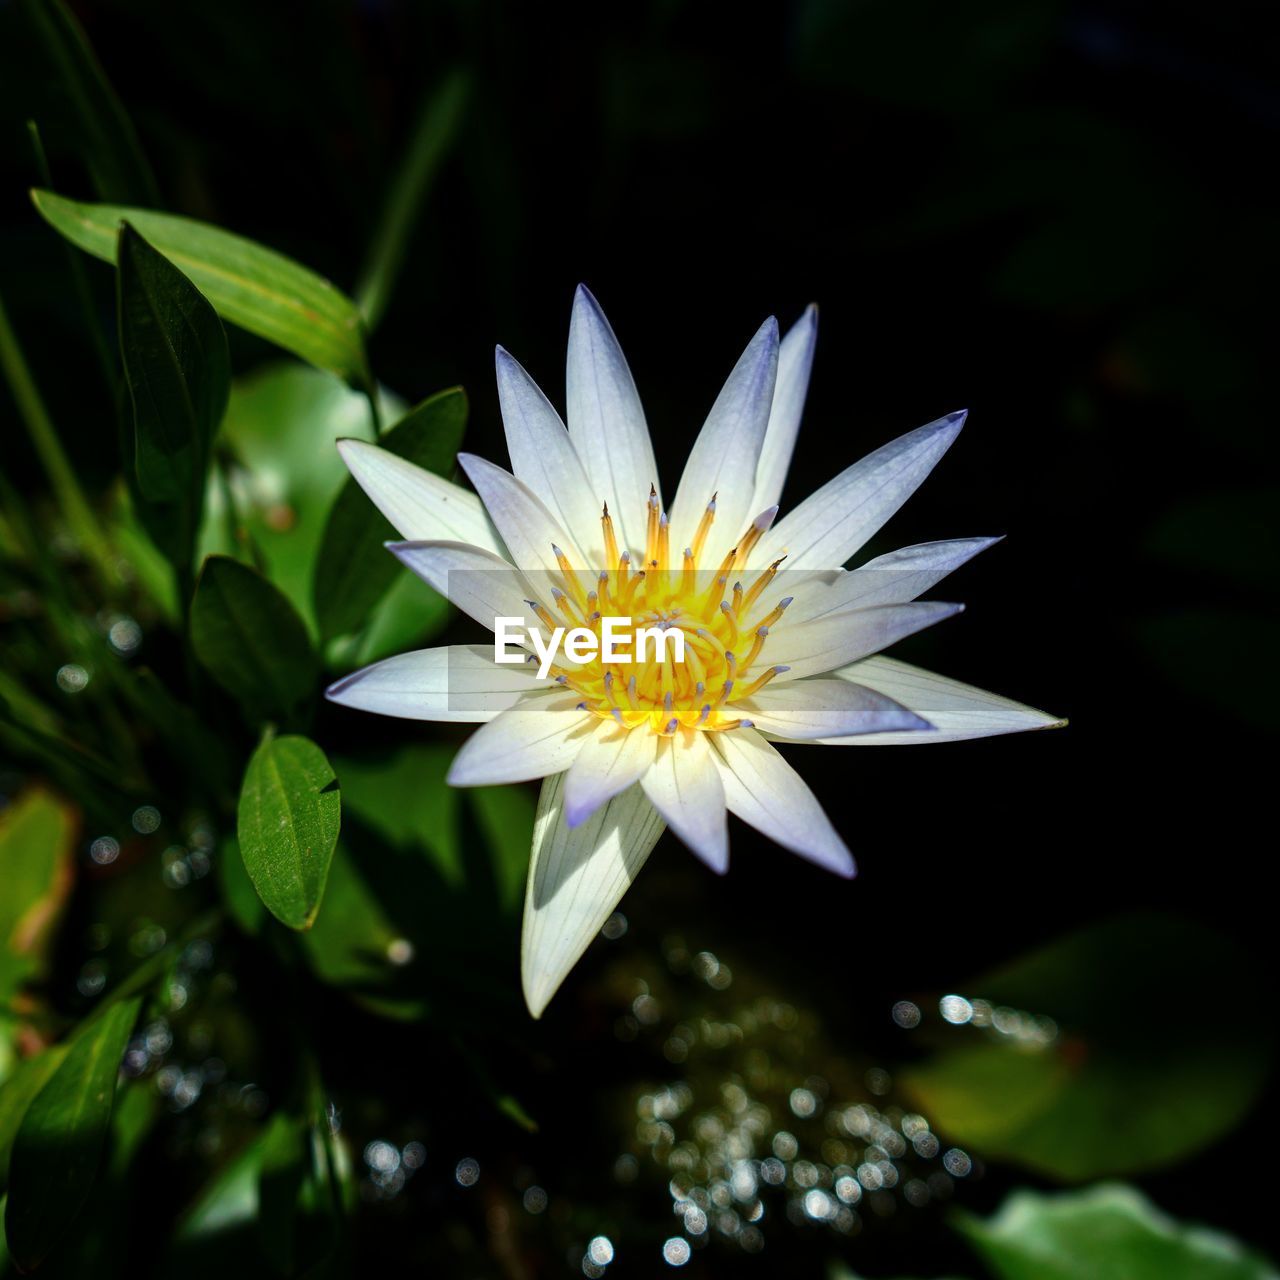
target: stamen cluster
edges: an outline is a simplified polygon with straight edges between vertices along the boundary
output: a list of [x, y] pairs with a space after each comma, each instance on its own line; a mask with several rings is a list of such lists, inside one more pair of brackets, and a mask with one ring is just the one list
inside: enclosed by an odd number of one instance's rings
[[750, 552], [774, 520], [776, 506], [760, 515], [713, 572], [697, 567], [715, 518], [716, 497], [708, 503], [690, 546], [685, 548], [678, 564], [671, 557], [668, 518], [653, 487], [648, 500], [646, 546], [643, 566], [635, 568], [630, 551], [619, 549], [607, 503], [602, 514], [605, 566], [593, 580], [577, 570], [559, 547], [553, 547], [564, 585], [551, 588], [553, 608], [527, 601], [546, 627], [585, 627], [599, 635], [603, 616], [628, 618], [632, 627], [678, 628], [685, 634], [684, 661], [673, 659], [670, 645], [663, 660], [638, 660], [624, 665], [598, 657], [579, 666], [555, 665], [550, 671], [558, 683], [582, 695], [581, 708], [629, 729], [648, 724], [654, 732], [668, 737], [680, 730], [724, 731], [752, 725], [734, 711], [735, 704], [756, 694], [787, 667], [761, 664], [765, 642], [792, 600], [788, 596], [771, 608], [760, 602], [785, 558], [777, 559], [746, 585], [736, 575], [744, 575]]

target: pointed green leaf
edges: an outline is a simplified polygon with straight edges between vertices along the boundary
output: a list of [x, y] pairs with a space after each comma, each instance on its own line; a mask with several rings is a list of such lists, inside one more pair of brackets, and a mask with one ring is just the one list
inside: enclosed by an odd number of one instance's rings
[[141, 1006], [140, 997], [113, 1004], [80, 1031], [62, 1061], [29, 1106], [15, 1139], [10, 1165], [10, 1187], [5, 1219], [6, 1236], [14, 1259], [23, 1271], [31, 1270], [50, 1252], [84, 1205], [94, 1181], [114, 1102], [119, 1065]]
[[1026, 1190], [1013, 1193], [994, 1217], [985, 1221], [964, 1213], [957, 1224], [997, 1280], [1277, 1280], [1277, 1270], [1226, 1235], [1169, 1219], [1136, 1190], [1125, 1185], [1107, 1184], [1068, 1194], [1047, 1195]]
[[134, 435], [132, 454], [139, 494], [145, 501], [169, 508], [171, 525], [178, 530], [178, 565], [189, 566], [203, 502], [207, 464], [213, 439], [226, 407], [230, 382], [229, 354], [224, 330], [213, 308], [188, 279], [126, 223], [119, 232], [118, 310], [121, 351], [133, 409]]
[[211, 556], [204, 562], [191, 608], [191, 639], [197, 658], [223, 687], [237, 697], [253, 720], [292, 719], [317, 686], [318, 664], [301, 618], [278, 589], [250, 567], [224, 556]]
[[80, 25], [62, 0], [24, 0], [23, 10], [56, 76], [61, 95], [73, 114], [79, 149], [99, 196], [105, 200], [138, 201], [151, 206], [160, 202], [154, 177], [129, 118], [106, 77]]
[[251, 758], [242, 784], [238, 812], [238, 839], [245, 868], [265, 906], [284, 924], [296, 930], [309, 929], [316, 919], [341, 825], [340, 796], [334, 771], [320, 748], [304, 736], [275, 737], [269, 731]]
[[0, 1088], [0, 1192], [8, 1185], [9, 1165], [14, 1142], [29, 1106], [65, 1057], [68, 1046], [65, 1042], [46, 1049], [38, 1055], [21, 1062]]
[[326, 280], [287, 257], [247, 239], [196, 220], [126, 206], [75, 202], [47, 191], [35, 190], [31, 195], [37, 210], [56, 231], [85, 251], [105, 261], [115, 262], [119, 222], [127, 221], [195, 284], [223, 318], [292, 352], [311, 363], [366, 387], [370, 381], [360, 316], [354, 303]]
[[[382, 545], [399, 534], [350, 477], [331, 508], [315, 569], [314, 598], [317, 619], [324, 639], [351, 633], [367, 624], [371, 611], [404, 570]], [[466, 425], [469, 404], [462, 388], [453, 388], [429, 397], [408, 413], [377, 443], [396, 455], [440, 475], [452, 474]]]

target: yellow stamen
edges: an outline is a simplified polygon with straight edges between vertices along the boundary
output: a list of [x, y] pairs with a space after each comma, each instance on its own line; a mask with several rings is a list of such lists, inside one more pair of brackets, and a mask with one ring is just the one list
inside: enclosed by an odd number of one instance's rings
[[698, 526], [691, 544], [692, 559], [696, 562], [700, 556], [707, 537], [714, 522], [718, 493], [715, 493], [705, 509]]

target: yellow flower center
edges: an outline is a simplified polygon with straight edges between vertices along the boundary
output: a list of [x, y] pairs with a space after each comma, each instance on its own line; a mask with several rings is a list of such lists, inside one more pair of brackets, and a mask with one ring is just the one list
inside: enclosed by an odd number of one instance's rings
[[[585, 627], [597, 637], [597, 656], [578, 666], [554, 665], [550, 671], [560, 684], [582, 695], [582, 708], [631, 729], [647, 723], [655, 733], [670, 737], [681, 727], [706, 731], [730, 730], [752, 724], [735, 712], [735, 704], [754, 695], [787, 666], [763, 666], [760, 658], [769, 634], [791, 602], [790, 596], [771, 606], [762, 599], [782, 563], [780, 558], [749, 581], [744, 580], [749, 553], [772, 522], [776, 506], [758, 517], [713, 573], [697, 566], [716, 514], [715, 496], [706, 508], [692, 542], [675, 562], [670, 553], [668, 520], [653, 489], [648, 500], [646, 548], [643, 567], [634, 567], [630, 552], [619, 551], [607, 504], [602, 515], [605, 566], [594, 581], [584, 580], [559, 548], [553, 548], [562, 573], [564, 589], [552, 587], [554, 609], [529, 601], [546, 627]], [[671, 643], [660, 661], [654, 655], [655, 645], [636, 647], [634, 632], [640, 628], [679, 629], [684, 635], [684, 659], [676, 660]], [[632, 655], [629, 663], [603, 660], [602, 618], [624, 619], [613, 624], [614, 648]]]

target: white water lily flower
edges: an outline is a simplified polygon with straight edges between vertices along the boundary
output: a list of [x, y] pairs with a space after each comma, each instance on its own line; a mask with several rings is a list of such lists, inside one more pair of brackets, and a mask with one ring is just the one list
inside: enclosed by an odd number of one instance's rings
[[522, 939], [523, 986], [529, 1009], [537, 1017], [629, 887], [666, 825], [714, 870], [728, 868], [727, 812], [732, 812], [786, 848], [845, 877], [854, 874], [852, 854], [810, 790], [773, 741], [844, 745], [940, 742], [1052, 727], [1063, 722], [1034, 709], [878, 655], [893, 642], [956, 613], [962, 606], [916, 599], [996, 539], [967, 539], [912, 546], [846, 572], [843, 567], [904, 503], [956, 438], [966, 415], [956, 412], [909, 433], [855, 463], [781, 519], [775, 519], [806, 396], [818, 317], [812, 306], [780, 342], [774, 319], [761, 326], [736, 364], [695, 442], [668, 514], [639, 397], [615, 335], [591, 293], [580, 286], [572, 311], [567, 366], [567, 425], [523, 368], [499, 347], [497, 379], [512, 472], [465, 453], [458, 458], [475, 494], [365, 442], [340, 442], [350, 472], [406, 540], [390, 548], [407, 566], [491, 631], [499, 618], [599, 631], [602, 615], [684, 633], [685, 659], [618, 664], [558, 656], [543, 680], [533, 665], [498, 665], [492, 646], [451, 646], [395, 656], [335, 683], [327, 696], [346, 706], [412, 719], [483, 722], [455, 759], [448, 780], [459, 787], [544, 779], [534, 830]]

